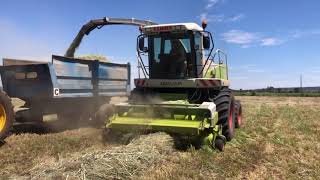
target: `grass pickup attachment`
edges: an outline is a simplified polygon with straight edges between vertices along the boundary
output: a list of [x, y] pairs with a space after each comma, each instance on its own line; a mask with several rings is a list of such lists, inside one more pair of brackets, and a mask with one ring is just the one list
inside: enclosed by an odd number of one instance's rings
[[216, 111], [216, 105], [212, 102], [204, 102], [201, 104], [189, 104], [177, 103], [170, 101], [157, 104], [134, 104], [122, 103], [115, 106], [116, 114], [111, 118], [107, 128], [113, 130], [123, 132], [131, 132], [135, 131], [142, 132], [154, 132], [159, 131], [166, 132], [174, 136], [178, 136], [182, 137], [185, 136], [197, 139], [197, 142], [203, 144], [208, 144], [221, 150], [223, 149], [225, 142], [225, 138], [222, 134], [222, 126], [217, 124], [218, 120], [218, 114]]

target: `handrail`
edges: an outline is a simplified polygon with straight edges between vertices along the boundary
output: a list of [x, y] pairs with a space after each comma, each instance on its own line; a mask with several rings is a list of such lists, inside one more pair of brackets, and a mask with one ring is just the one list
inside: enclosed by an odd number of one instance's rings
[[[220, 52], [223, 56], [224, 55], [225, 58], [226, 70], [227, 81], [229, 77], [227, 76], [229, 76], [228, 73], [228, 63], [227, 54], [223, 51], [221, 49], [217, 49], [216, 53], [217, 52], [218, 52], [219, 58], [219, 64], [223, 64], [223, 60], [221, 63], [221, 59]], [[221, 66], [219, 66], [220, 70], [219, 68], [220, 72], [220, 78], [221, 76]]]
[[[216, 56], [217, 54], [218, 56], [218, 60], [219, 64], [223, 64], [223, 61], [220, 54], [224, 55], [226, 63], [225, 62], [226, 66], [226, 71], [227, 81], [228, 79], [228, 67], [227, 54], [223, 51], [221, 49], [217, 49], [213, 55], [211, 60], [209, 66], [210, 67]], [[203, 77], [205, 77], [207, 75], [209, 68], [207, 68], [205, 73]], [[220, 76], [221, 78], [221, 66], [219, 66]], [[205, 62], [205, 65], [202, 67], [205, 68], [206, 64]], [[209, 58], [211, 56], [208, 56], [208, 60]]]

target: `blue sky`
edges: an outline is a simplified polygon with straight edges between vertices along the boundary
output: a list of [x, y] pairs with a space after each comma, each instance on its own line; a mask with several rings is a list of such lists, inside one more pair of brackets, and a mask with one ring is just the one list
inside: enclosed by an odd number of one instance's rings
[[[260, 88], [268, 86], [280, 87], [285, 86], [299, 86], [299, 78], [302, 73], [304, 86], [320, 86], [320, 22], [320, 1], [314, 0], [284, 0], [280, 1], [274, 0], [214, 0], [174, 1], [170, 0], [154, 1], [114, 1], [92, 0], [88, 1], [64, 0], [33, 0], [23, 1], [12, 0], [0, 2], [0, 58], [7, 57], [49, 61], [51, 54], [63, 55], [66, 49], [82, 25], [91, 19], [105, 17], [118, 17], [148, 19], [160, 23], [187, 22], [201, 23], [201, 19], [205, 18], [209, 22], [207, 30], [212, 31], [215, 42], [215, 46], [226, 51], [229, 56], [231, 88]], [[123, 63], [130, 61], [135, 65], [135, 49], [136, 37], [139, 33], [136, 27], [122, 26], [109, 26], [91, 33], [89, 37], [85, 38], [76, 54], [101, 54], [116, 62]]]

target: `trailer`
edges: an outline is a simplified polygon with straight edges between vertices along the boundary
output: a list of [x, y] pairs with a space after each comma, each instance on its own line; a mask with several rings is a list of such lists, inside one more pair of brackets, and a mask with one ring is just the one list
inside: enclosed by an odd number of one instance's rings
[[[3, 66], [0, 66], [1, 83], [0, 100], [0, 140], [4, 139], [9, 133], [14, 122], [43, 122], [43, 115], [52, 114], [57, 114], [59, 121], [69, 121], [90, 120], [98, 124], [105, 123], [108, 109], [112, 109], [108, 104], [111, 97], [118, 96], [128, 96], [130, 92], [130, 64], [120, 64], [100, 62], [97, 60], [93, 61], [74, 58], [75, 51], [79, 46], [84, 36], [89, 35], [91, 31], [102, 28], [107, 25], [118, 25], [141, 26], [157, 24], [147, 20], [115, 18], [104, 17], [100, 19], [91, 20], [82, 27], [66, 51], [65, 56], [52, 55], [52, 61], [47, 63], [42, 63], [34, 61], [9, 59], [3, 59]], [[26, 102], [21, 110], [14, 112], [14, 106], [11, 102], [11, 98], [19, 98]]]
[[[71, 57], [57, 56], [53, 54], [51, 62], [41, 62], [6, 59], [3, 60], [3, 66], [0, 66], [1, 83], [0, 100], [0, 140], [5, 138], [9, 133], [15, 122], [25, 123], [30, 122], [42, 123], [44, 115], [53, 114], [57, 114], [59, 121], [91, 121], [101, 125], [105, 120], [105, 116], [110, 98], [116, 96], [128, 96], [130, 92], [130, 64], [121, 64], [102, 62], [95, 60], [84, 60]], [[26, 102], [18, 111], [14, 112], [14, 105], [11, 101], [11, 98], [18, 98]]]

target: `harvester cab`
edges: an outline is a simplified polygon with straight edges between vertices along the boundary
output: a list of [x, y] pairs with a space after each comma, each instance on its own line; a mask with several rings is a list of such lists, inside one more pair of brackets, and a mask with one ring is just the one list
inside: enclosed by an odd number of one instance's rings
[[[175, 79], [198, 78], [202, 78], [203, 70], [203, 50], [208, 49], [213, 50], [213, 44], [210, 32], [205, 32], [201, 27], [194, 23], [182, 23], [178, 24], [168, 24], [148, 26], [141, 28], [142, 33], [138, 38], [138, 54], [149, 52], [149, 72], [144, 71], [152, 79]], [[147, 39], [147, 46], [145, 46], [145, 39]], [[143, 66], [143, 70], [147, 69]], [[209, 45], [212, 44], [212, 47]]]
[[199, 103], [207, 101], [211, 98], [208, 90], [213, 91], [218, 91], [225, 87], [229, 87], [227, 61], [227, 55], [219, 49], [214, 52], [214, 45], [212, 36], [210, 32], [204, 30], [207, 24], [204, 21], [201, 27], [195, 23], [181, 23], [171, 24], [149, 25], [140, 28], [141, 34], [137, 39], [138, 68], [139, 78], [135, 79], [135, 84], [136, 88], [134, 93], [144, 91], [155, 92], [160, 94], [169, 92], [174, 93], [184, 94], [188, 95], [188, 100], [193, 103]]
[[232, 139], [235, 126], [239, 128], [241, 121], [241, 107], [240, 102], [234, 100], [233, 94], [229, 88], [227, 61], [227, 55], [221, 50], [214, 51], [214, 45], [211, 33], [205, 30], [207, 22], [203, 22], [201, 27], [195, 23], [157, 24], [146, 25], [139, 28], [141, 33], [137, 39], [138, 78], [134, 80], [136, 86], [131, 93], [128, 103], [119, 104], [115, 106], [115, 114], [109, 119], [110, 121], [107, 125], [107, 132], [118, 131], [126, 132], [137, 131], [163, 131], [176, 136], [191, 137], [201, 144], [206, 143], [222, 150], [226, 141]]

